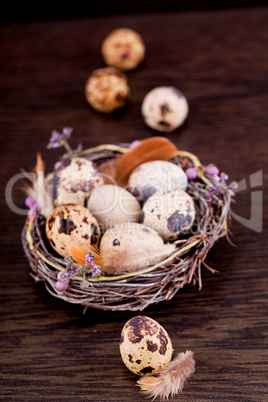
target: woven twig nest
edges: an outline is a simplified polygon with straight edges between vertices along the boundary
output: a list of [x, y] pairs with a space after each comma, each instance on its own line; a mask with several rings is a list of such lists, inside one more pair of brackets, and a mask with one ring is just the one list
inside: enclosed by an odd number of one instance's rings
[[[44, 281], [47, 290], [54, 296], [70, 303], [80, 304], [86, 308], [91, 307], [99, 309], [116, 311], [129, 310], [135, 311], [144, 309], [151, 304], [169, 300], [185, 285], [192, 283], [202, 287], [201, 268], [205, 267], [214, 273], [213, 269], [206, 264], [205, 260], [208, 253], [218, 239], [225, 236], [229, 239], [230, 208], [233, 192], [229, 191], [227, 184], [223, 190], [219, 191], [219, 177], [207, 174], [196, 156], [185, 151], [178, 151], [178, 155], [169, 161], [180, 166], [185, 170], [195, 166], [199, 176], [193, 180], [189, 179], [187, 191], [193, 198], [196, 210], [196, 220], [190, 233], [177, 241], [176, 250], [169, 257], [157, 264], [146, 268], [134, 273], [129, 273], [116, 276], [103, 276], [89, 279], [90, 286], [82, 288], [79, 279], [71, 281], [68, 289], [62, 292], [57, 290], [56, 285], [58, 272], [65, 270], [67, 262], [57, 255], [51, 248], [45, 234], [45, 218], [38, 213], [33, 221], [27, 220], [22, 232], [22, 245], [36, 281]], [[99, 165], [110, 159], [126, 152], [130, 149], [126, 146], [103, 145], [81, 152], [79, 156], [83, 156]]]

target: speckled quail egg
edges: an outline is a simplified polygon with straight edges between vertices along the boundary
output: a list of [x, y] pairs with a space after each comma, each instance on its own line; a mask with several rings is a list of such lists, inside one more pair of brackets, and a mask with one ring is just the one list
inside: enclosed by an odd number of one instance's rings
[[122, 359], [127, 368], [134, 373], [140, 376], [150, 375], [154, 375], [159, 373], [168, 365], [171, 360], [173, 351], [171, 339], [165, 329], [156, 321], [146, 316], [140, 315], [132, 318], [125, 324], [122, 330], [121, 335], [119, 348]]
[[195, 219], [195, 209], [193, 199], [189, 194], [182, 190], [173, 190], [162, 193], [158, 191], [148, 199], [143, 206], [142, 215], [142, 221], [144, 225], [152, 228], [161, 235], [163, 239], [170, 242], [176, 240], [180, 234], [188, 232], [192, 226]]
[[101, 267], [103, 272], [114, 275], [123, 273], [124, 272], [134, 272], [157, 263], [169, 256], [174, 252], [176, 247], [174, 243], [165, 244], [161, 236], [151, 228], [139, 223], [133, 222], [123, 222], [125, 223], [117, 224], [107, 230], [103, 235], [100, 242]]
[[161, 86], [153, 89], [147, 93], [143, 100], [141, 109], [142, 115], [146, 124], [153, 129], [163, 132], [173, 132], [177, 127], [181, 126], [187, 117], [189, 108], [188, 103], [184, 95], [178, 89], [171, 86]]
[[188, 180], [186, 175], [182, 168], [169, 161], [160, 161], [156, 160], [156, 161], [145, 162], [136, 168], [129, 177], [127, 189], [141, 202], [145, 201], [153, 194], [157, 191], [161, 191], [163, 192], [168, 190], [177, 189], [186, 190], [188, 184]]
[[112, 184], [105, 184], [93, 190], [93, 191], [88, 200], [87, 206], [90, 211], [96, 218], [100, 226], [104, 231], [115, 224], [130, 221], [139, 221], [141, 213], [141, 208], [140, 204], [134, 196], [130, 192], [123, 188]]
[[131, 29], [127, 28], [119, 28], [112, 31], [104, 40], [102, 44], [101, 51], [105, 61], [108, 65], [116, 67], [123, 71], [127, 71], [131, 70], [135, 68], [143, 61], [145, 53], [145, 45], [143, 40], [141, 36], [135, 31]]
[[46, 236], [54, 250], [63, 257], [69, 256], [68, 246], [72, 244], [81, 247], [91, 245], [97, 245], [100, 237], [100, 230], [96, 219], [89, 211], [86, 207], [78, 205], [64, 205], [55, 208], [52, 213], [47, 219], [46, 224]]
[[54, 205], [58, 206], [66, 204], [75, 204], [84, 205], [85, 200], [94, 188], [103, 184], [103, 179], [94, 166], [93, 162], [81, 157], [77, 157], [70, 160], [66, 160], [59, 164], [59, 168], [55, 171], [52, 183], [52, 188], [54, 201]]
[[110, 67], [95, 69], [87, 80], [85, 86], [85, 95], [88, 102], [93, 108], [99, 112], [106, 113], [111, 113], [117, 109], [122, 108], [126, 104], [130, 94], [130, 90], [127, 79], [126, 75], [116, 68]]

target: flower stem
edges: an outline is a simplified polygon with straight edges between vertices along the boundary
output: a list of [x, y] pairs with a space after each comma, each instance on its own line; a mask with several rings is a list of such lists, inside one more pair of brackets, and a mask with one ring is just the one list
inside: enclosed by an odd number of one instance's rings
[[66, 140], [67, 139], [63, 139], [62, 144], [65, 148], [68, 153], [70, 158], [73, 158], [74, 157], [74, 153], [70, 146]]
[[104, 151], [108, 150], [109, 151], [113, 151], [118, 152], [124, 154], [130, 151], [130, 149], [126, 147], [123, 147], [112, 144], [102, 144], [102, 145], [87, 149], [79, 153], [80, 156], [95, 152]]

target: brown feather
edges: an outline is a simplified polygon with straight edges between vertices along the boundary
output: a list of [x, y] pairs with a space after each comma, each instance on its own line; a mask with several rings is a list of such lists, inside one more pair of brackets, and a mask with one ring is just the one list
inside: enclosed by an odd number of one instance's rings
[[117, 163], [118, 159], [122, 158], [120, 157], [116, 157], [118, 158], [115, 158], [108, 160], [101, 165], [100, 169], [104, 184], [111, 184], [115, 185], [117, 184], [116, 181], [115, 176], [116, 178]]
[[177, 393], [181, 392], [187, 379], [194, 373], [195, 369], [195, 362], [193, 358], [193, 351], [186, 351], [186, 353], [179, 353], [176, 357], [157, 377], [147, 376], [140, 378], [137, 382], [138, 385], [145, 394], [149, 397], [153, 397], [154, 400], [158, 396], [162, 399], [168, 399], [169, 396], [174, 397]]
[[164, 137], [152, 137], [141, 141], [139, 145], [124, 155], [117, 161], [116, 172], [115, 178], [118, 185], [122, 186], [126, 185], [129, 177], [133, 170], [141, 164], [149, 161], [156, 160], [168, 160], [175, 156], [178, 152], [178, 150], [174, 144], [171, 141]]

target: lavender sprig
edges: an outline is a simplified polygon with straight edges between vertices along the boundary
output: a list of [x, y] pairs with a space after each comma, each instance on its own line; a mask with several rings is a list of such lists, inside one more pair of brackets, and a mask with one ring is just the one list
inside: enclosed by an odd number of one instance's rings
[[68, 127], [63, 128], [63, 129], [61, 133], [55, 130], [53, 130], [48, 144], [47, 147], [49, 149], [53, 149], [58, 148], [63, 146], [66, 150], [69, 158], [75, 157], [75, 153], [70, 146], [68, 142], [72, 134], [73, 129]]
[[214, 185], [207, 188], [206, 196], [207, 200], [220, 207], [223, 202], [222, 199], [225, 194], [229, 194], [232, 196], [236, 195], [235, 194], [234, 190], [238, 188], [237, 182], [234, 181], [227, 185], [228, 175], [224, 173], [219, 174], [221, 175], [216, 174], [213, 176], [214, 180]]
[[75, 275], [83, 278], [81, 285], [82, 288], [88, 287], [89, 283], [88, 279], [97, 277], [101, 274], [100, 266], [94, 263], [94, 255], [88, 252], [85, 259], [85, 265], [83, 266], [74, 262], [73, 257], [69, 254], [65, 259], [66, 263], [67, 261], [66, 271], [58, 273], [56, 285], [56, 289], [59, 291], [64, 291], [68, 288], [70, 281], [74, 279]]
[[235, 194], [234, 190], [238, 188], [237, 182], [233, 181], [228, 185], [227, 183], [228, 179], [228, 175], [224, 173], [220, 173], [219, 168], [213, 164], [210, 164], [206, 166], [200, 166], [197, 168], [196, 166], [186, 169], [186, 174], [189, 180], [196, 180], [199, 176], [199, 172], [201, 178], [204, 173], [209, 178], [209, 182], [212, 182], [213, 184], [207, 186], [205, 192], [206, 190], [206, 196], [207, 200], [212, 202], [215, 205], [220, 206], [223, 202], [223, 198], [224, 194], [229, 194], [233, 197]]

